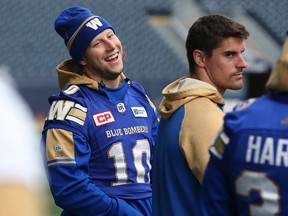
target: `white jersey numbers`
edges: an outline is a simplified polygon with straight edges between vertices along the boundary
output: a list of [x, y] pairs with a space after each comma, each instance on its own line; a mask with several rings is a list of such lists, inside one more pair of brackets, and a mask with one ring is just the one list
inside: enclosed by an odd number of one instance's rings
[[261, 199], [261, 203], [250, 203], [249, 206], [250, 215], [259, 215], [263, 216], [267, 215], [268, 216], [277, 215], [280, 210], [280, 206], [279, 199], [280, 201], [279, 189], [275, 182], [270, 179], [265, 173], [249, 171], [245, 171], [236, 179], [236, 191], [238, 195], [249, 197], [253, 191], [258, 193]]
[[[150, 182], [150, 176], [147, 176], [145, 181], [145, 167], [143, 163], [146, 163], [150, 171], [151, 167], [150, 160], [150, 148], [149, 141], [146, 139], [142, 140], [138, 140], [132, 149], [133, 161], [136, 171], [137, 175], [136, 178], [136, 182], [139, 183], [145, 183]], [[123, 148], [123, 144], [121, 142], [117, 142], [112, 145], [108, 152], [108, 157], [110, 158], [114, 158], [115, 174], [117, 181], [112, 183], [113, 186], [127, 184], [132, 182], [128, 182], [128, 177], [126, 156]]]

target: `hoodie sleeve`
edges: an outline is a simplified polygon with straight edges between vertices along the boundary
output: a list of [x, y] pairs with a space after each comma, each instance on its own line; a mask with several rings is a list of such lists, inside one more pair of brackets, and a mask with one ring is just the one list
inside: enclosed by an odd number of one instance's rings
[[182, 123], [179, 141], [181, 150], [189, 166], [189, 167], [200, 183], [202, 183], [203, 176], [209, 159], [209, 147], [219, 131], [223, 123], [224, 113], [217, 105], [207, 98], [199, 98], [199, 99], [192, 101], [189, 103], [185, 104], [185, 115]]

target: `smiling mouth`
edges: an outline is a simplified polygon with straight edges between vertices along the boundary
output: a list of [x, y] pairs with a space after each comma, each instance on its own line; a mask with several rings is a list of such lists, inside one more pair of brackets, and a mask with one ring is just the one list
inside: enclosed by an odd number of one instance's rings
[[119, 53], [118, 52], [106, 58], [105, 61], [110, 61], [108, 62], [113, 61], [114, 61], [118, 59]]

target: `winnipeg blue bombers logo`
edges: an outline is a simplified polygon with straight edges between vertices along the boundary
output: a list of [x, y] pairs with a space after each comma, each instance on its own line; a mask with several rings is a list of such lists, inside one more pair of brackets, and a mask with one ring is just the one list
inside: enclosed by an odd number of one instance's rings
[[123, 113], [127, 110], [126, 109], [124, 103], [119, 103], [118, 102], [117, 107], [118, 112]]
[[86, 24], [86, 26], [95, 30], [99, 29], [98, 28], [103, 26], [103, 24], [100, 20], [100, 19], [96, 17], [96, 18], [93, 19]]

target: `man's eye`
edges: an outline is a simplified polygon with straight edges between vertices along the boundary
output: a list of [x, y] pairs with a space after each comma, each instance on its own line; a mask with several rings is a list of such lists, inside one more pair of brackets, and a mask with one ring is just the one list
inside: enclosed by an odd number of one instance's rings
[[102, 44], [101, 43], [99, 40], [97, 43], [96, 41], [93, 45], [93, 47], [96, 47]]
[[232, 52], [228, 52], [227, 54], [226, 52], [226, 57], [232, 57], [236, 54]]
[[113, 37], [114, 35], [115, 34], [112, 34], [108, 35], [108, 37], [109, 39]]

